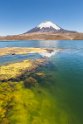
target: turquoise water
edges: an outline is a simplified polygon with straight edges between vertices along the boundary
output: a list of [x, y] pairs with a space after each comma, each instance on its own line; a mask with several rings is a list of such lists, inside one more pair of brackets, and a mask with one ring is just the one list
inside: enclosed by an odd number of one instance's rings
[[52, 41], [47, 40], [49, 41], [35, 41], [37, 40], [33, 41], [34, 40], [30, 41], [29, 40], [27, 41], [0, 41], [0, 48], [7, 47], [40, 47], [44, 48], [42, 47], [47, 48], [59, 48], [64, 49], [62, 48], [68, 49], [72, 49], [70, 48], [75, 49], [73, 48], [78, 49], [82, 48], [83, 50], [83, 41], [81, 40], [77, 41], [79, 40], [72, 41], [74, 40], [65, 40], [67, 41], [63, 40], [59, 40], [61, 41], [56, 40], [55, 42], [54, 40]]
[[[14, 41], [10, 42], [3, 42], [5, 43], [0, 42], [1, 47], [7, 47], [5, 46], [12, 47], [10, 46], [18, 47], [22, 46], [23, 47], [49, 47], [51, 48], [64, 49], [58, 52], [54, 55], [48, 58], [49, 64], [39, 69], [38, 71], [46, 74], [46, 78], [43, 78], [45, 79], [39, 81], [41, 89], [42, 89], [43, 95], [37, 93], [38, 97], [41, 101], [42, 103], [42, 99], [47, 100], [48, 98], [48, 101], [45, 101], [45, 102], [46, 108], [45, 107], [43, 111], [42, 105], [40, 111], [44, 112], [43, 113], [42, 118], [49, 120], [47, 124], [83, 124], [83, 41], [36, 41], [17, 41], [19, 42]], [[47, 104], [46, 103], [47, 102], [49, 102], [49, 105]], [[32, 57], [35, 58], [35, 56]], [[45, 111], [45, 116], [44, 114]]]
[[[44, 67], [41, 69], [39, 69], [47, 75], [47, 77], [43, 84], [41, 84], [44, 89], [45, 87], [45, 91], [47, 90], [48, 95], [46, 96], [50, 96], [51, 95], [51, 99], [52, 103], [51, 109], [52, 117], [50, 117], [53, 124], [83, 124], [83, 50], [66, 50], [59, 52], [55, 55], [50, 57], [49, 60], [50, 64], [48, 66]], [[51, 118], [54, 117], [54, 120]], [[49, 94], [50, 92], [50, 95]], [[50, 100], [50, 97], [49, 98]]]
[[[83, 51], [78, 51], [80, 52], [74, 51], [64, 51], [60, 53], [57, 53], [54, 57], [53, 55], [50, 59], [50, 61], [52, 65], [50, 69], [49, 67], [45, 69], [43, 68], [44, 72], [45, 71], [49, 78], [48, 83], [49, 85], [45, 86], [50, 88], [47, 89], [49, 89], [54, 101], [55, 105], [55, 110], [58, 115], [58, 121], [60, 121], [62, 119], [63, 121], [60, 122], [54, 121], [58, 123], [56, 124], [83, 124], [83, 57], [82, 53]], [[55, 117], [56, 119], [56, 114]], [[64, 121], [64, 123], [62, 122]], [[68, 120], [65, 120], [66, 119]]]

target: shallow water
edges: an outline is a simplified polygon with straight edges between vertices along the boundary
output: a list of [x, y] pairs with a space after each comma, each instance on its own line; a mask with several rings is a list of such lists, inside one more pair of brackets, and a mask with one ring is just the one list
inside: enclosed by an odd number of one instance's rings
[[19, 62], [23, 60], [30, 59], [28, 60], [33, 60], [42, 58], [43, 57], [39, 54], [35, 53], [30, 53], [26, 54], [22, 54], [10, 55], [8, 55], [10, 54], [2, 56], [0, 58], [0, 65], [2, 65], [5, 64], [3, 65], [10, 63]]
[[[40, 81], [41, 88], [43, 92], [43, 95], [37, 93], [38, 97], [42, 103], [42, 99], [44, 99], [44, 102], [40, 109], [40, 113], [44, 113], [42, 114], [42, 118], [49, 120], [47, 124], [83, 124], [83, 41], [17, 41], [8, 41], [6, 42], [0, 42], [0, 47], [39, 47], [63, 49], [64, 50], [59, 51], [51, 56], [48, 56], [49, 64], [39, 69], [41, 70], [38, 70], [45, 73], [47, 77], [42, 81]], [[24, 58], [22, 59], [28, 58], [27, 55], [20, 55], [18, 56], [12, 56], [12, 61], [15, 61], [15, 59], [19, 60], [22, 56]], [[32, 57], [34, 59], [35, 57], [35, 53]], [[3, 61], [5, 62], [5, 55]], [[40, 55], [36, 56], [38, 57], [42, 56]], [[35, 93], [37, 89], [36, 87], [35, 91]], [[8, 59], [10, 58], [6, 58], [6, 60]], [[49, 102], [49, 104], [46, 103]], [[1, 58], [0, 60], [1, 62]]]

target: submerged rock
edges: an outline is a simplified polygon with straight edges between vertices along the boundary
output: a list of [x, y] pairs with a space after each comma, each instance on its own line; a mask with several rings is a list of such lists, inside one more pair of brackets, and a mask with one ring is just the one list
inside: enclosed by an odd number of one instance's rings
[[46, 76], [45, 73], [41, 72], [39, 72], [35, 74], [41, 78], [44, 78]]
[[24, 82], [24, 86], [27, 88], [31, 88], [31, 87], [36, 85], [38, 83], [36, 79], [32, 77], [27, 78]]
[[16, 53], [12, 53], [11, 55], [16, 55]]

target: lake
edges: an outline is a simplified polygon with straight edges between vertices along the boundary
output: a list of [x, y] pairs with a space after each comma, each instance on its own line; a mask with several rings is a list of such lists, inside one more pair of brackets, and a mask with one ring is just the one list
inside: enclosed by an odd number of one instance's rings
[[[50, 48], [61, 49], [63, 50], [59, 51], [55, 54], [49, 57], [48, 58], [49, 64], [39, 69], [39, 71], [44, 72], [47, 76], [48, 78], [44, 80], [43, 79], [43, 83], [41, 83], [41, 87], [45, 94], [44, 97], [44, 99], [49, 99], [51, 106], [46, 106], [46, 108], [44, 111], [41, 105], [44, 117], [48, 118], [50, 124], [83, 124], [83, 42], [82, 40], [77, 41], [77, 40], [75, 41], [0, 41], [0, 48], [7, 47], [33, 47]], [[18, 62], [20, 57], [23, 57], [22, 60], [27, 58], [31, 57], [31, 56], [26, 55], [24, 56], [19, 55], [19, 57], [17, 60]], [[34, 53], [34, 55], [32, 55], [32, 58], [33, 60], [36, 56], [38, 59], [39, 54], [37, 57]], [[7, 56], [10, 57], [11, 61], [14, 61], [15, 59], [13, 57]], [[5, 59], [2, 61], [6, 61], [4, 55], [3, 59]]]
[[37, 40], [33, 41], [34, 40], [30, 41], [29, 40], [27, 41], [0, 41], [0, 48], [9, 47], [33, 47], [48, 48], [57, 48], [64, 49], [62, 48], [67, 49], [79, 49], [83, 48], [83, 42], [81, 39], [80, 41], [76, 40], [70, 41], [72, 40], [65, 40], [67, 41], [63, 40], [62, 41], [60, 40], [61, 41], [56, 40], [55, 42], [54, 40], [52, 41], [47, 40], [49, 41], [35, 41]]

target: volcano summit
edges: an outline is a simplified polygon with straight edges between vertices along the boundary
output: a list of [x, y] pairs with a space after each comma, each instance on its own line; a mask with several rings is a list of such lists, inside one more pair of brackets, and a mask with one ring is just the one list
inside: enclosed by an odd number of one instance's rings
[[38, 25], [34, 28], [30, 30], [27, 32], [25, 33], [29, 33], [40, 32], [57, 32], [66, 31], [60, 27], [52, 22], [50, 21], [46, 21], [44, 22], [43, 22]]

